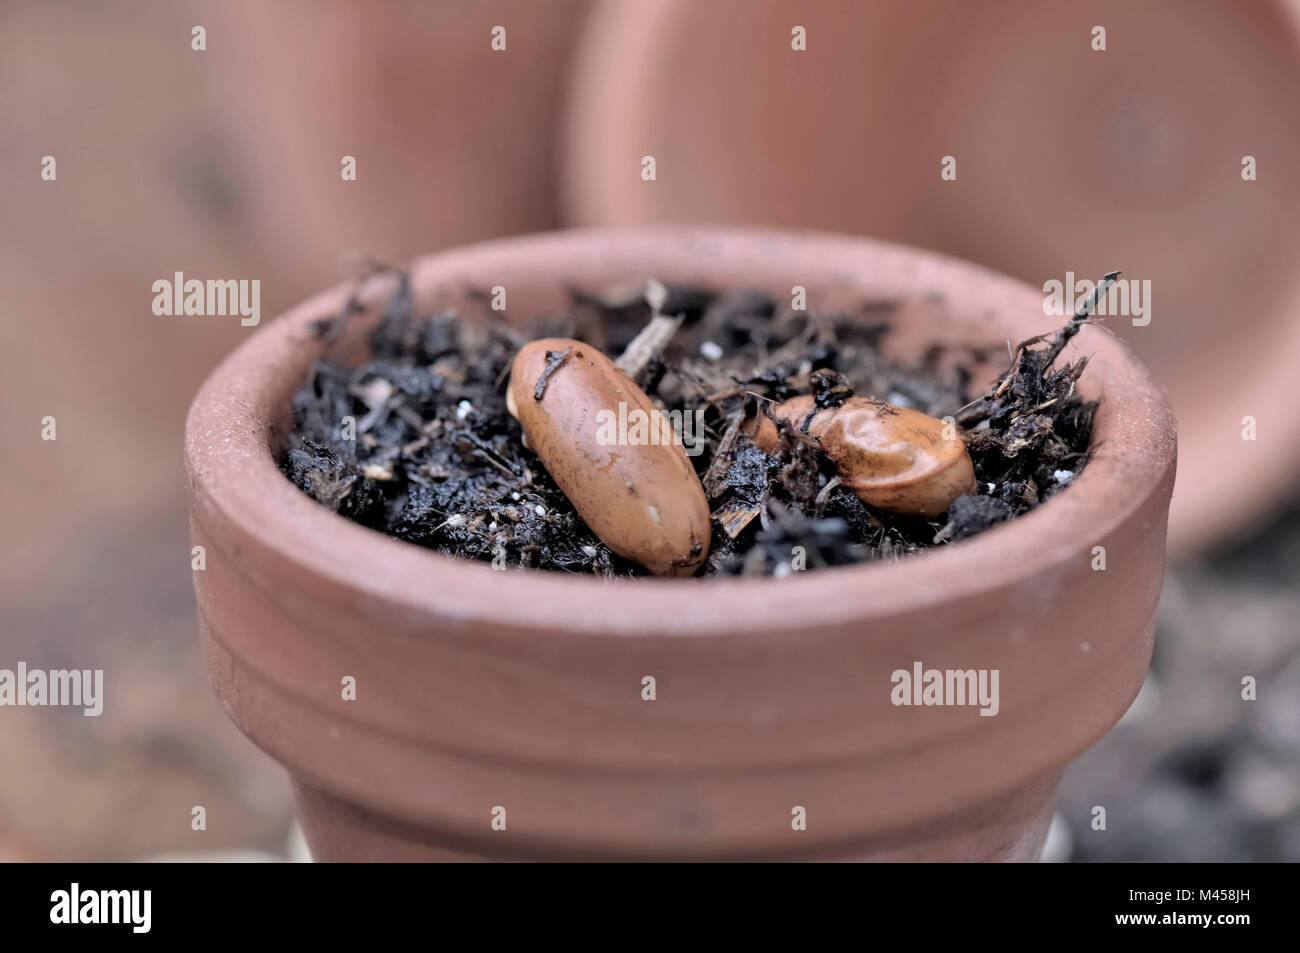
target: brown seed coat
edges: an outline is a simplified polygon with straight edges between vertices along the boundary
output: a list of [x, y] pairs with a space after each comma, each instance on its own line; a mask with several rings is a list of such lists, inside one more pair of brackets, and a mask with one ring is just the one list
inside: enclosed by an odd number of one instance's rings
[[[529, 445], [589, 527], [610, 549], [659, 575], [692, 575], [707, 555], [710, 541], [710, 516], [706, 495], [678, 436], [647, 395], [598, 349], [574, 339], [541, 339], [523, 347], [513, 363], [507, 405], [523, 427]], [[606, 410], [617, 418], [621, 401], [629, 417], [638, 409], [658, 432], [653, 443], [640, 445], [603, 445], [598, 438]], [[565, 360], [550, 372], [540, 400], [534, 398], [538, 382], [552, 357], [568, 348], [573, 348]]]
[[[975, 490], [973, 465], [961, 437], [944, 438], [944, 422], [914, 410], [863, 397], [852, 397], [839, 407], [818, 410], [809, 424], [807, 434], [818, 439], [823, 449], [835, 463], [841, 481], [869, 505], [899, 513], [930, 517], [941, 515], [956, 498]], [[815, 407], [813, 396], [803, 394], [773, 407], [772, 413], [799, 428]], [[777, 426], [765, 416], [761, 416], [748, 427], [760, 449], [771, 452], [778, 440]]]

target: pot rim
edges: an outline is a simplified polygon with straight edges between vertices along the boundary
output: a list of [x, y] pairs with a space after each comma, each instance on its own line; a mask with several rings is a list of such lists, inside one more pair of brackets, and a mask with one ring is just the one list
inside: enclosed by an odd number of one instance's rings
[[[978, 592], [1029, 584], [1048, 567], [1089, 555], [1092, 544], [1126, 522], [1160, 486], [1177, 459], [1173, 415], [1164, 392], [1122, 340], [1098, 327], [1085, 327], [1066, 350], [1092, 357], [1080, 386], [1100, 387], [1103, 398], [1096, 415], [1092, 458], [1071, 486], [1028, 514], [963, 541], [896, 562], [825, 568], [783, 577], [607, 580], [554, 572], [494, 570], [485, 563], [448, 557], [351, 522], [310, 499], [280, 472], [270, 450], [277, 430], [267, 394], [286, 361], [310, 352], [309, 324], [338, 310], [353, 286], [344, 284], [312, 297], [249, 337], [209, 375], [189, 409], [184, 452], [193, 514], [201, 522], [214, 517], [280, 559], [351, 597], [382, 602], [414, 617], [498, 624], [544, 636], [593, 635], [721, 638], [754, 628], [803, 630], [853, 617], [867, 622], [967, 598]], [[671, 280], [672, 266], [723, 248], [757, 274], [759, 264], [798, 251], [817, 261], [810, 283], [861, 283], [863, 300], [881, 274], [910, 285], [917, 295], [952, 285], [976, 303], [1026, 308], [1024, 338], [1045, 330], [1028, 322], [1031, 313], [1044, 322], [1038, 290], [984, 268], [936, 253], [869, 239], [803, 231], [676, 226], [648, 226], [552, 232], [490, 241], [419, 258], [410, 269], [413, 291], [446, 285], [457, 269], [526, 255], [572, 256], [580, 263], [606, 253], [646, 254], [648, 268]], [[391, 279], [372, 282], [363, 299], [370, 309], [392, 290]]]

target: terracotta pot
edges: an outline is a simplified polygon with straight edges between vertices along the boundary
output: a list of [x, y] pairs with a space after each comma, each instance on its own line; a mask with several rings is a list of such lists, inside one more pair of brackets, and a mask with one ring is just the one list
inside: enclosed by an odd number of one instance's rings
[[[544, 9], [532, 0], [477, 0], [473, 3], [350, 2], [346, 0], [241, 0], [211, 15], [227, 20], [231, 44], [213, 42], [211, 56], [225, 57], [223, 75], [241, 109], [240, 138], [258, 144], [258, 176], [293, 213], [264, 217], [262, 230], [283, 238], [270, 248], [294, 247], [299, 259], [335, 265], [340, 251], [360, 251], [384, 261], [407, 259], [423, 251], [504, 235], [553, 228], [559, 223], [556, 190], [559, 116], [572, 56], [588, 0], [549, 0]], [[343, 182], [340, 162], [346, 154], [357, 159], [356, 180]], [[493, 28], [505, 27], [506, 50], [492, 49]]]
[[[1070, 272], [1093, 279], [1114, 268], [1152, 284], [1151, 324], [1135, 328], [1126, 316], [1109, 319], [1168, 388], [1180, 419], [1183, 468], [1171, 515], [1171, 549], [1186, 553], [1271, 516], [1294, 488], [1294, 448], [1300, 440], [1300, 379], [1292, 367], [1300, 346], [1300, 180], [1286, 171], [1300, 166], [1300, 130], [1293, 107], [1300, 94], [1300, 2], [1103, 1], [1045, 3], [1017, 0], [986, 4], [941, 0], [787, 0], [662, 0], [633, 4], [609, 0], [594, 9], [574, 74], [564, 179], [570, 222], [591, 227], [655, 222], [757, 224], [851, 232], [922, 246], [979, 262], [1039, 287]], [[641, 181], [640, 159], [655, 154], [657, 181]], [[1241, 179], [1245, 154], [1258, 160], [1258, 181]], [[1242, 441], [1242, 417], [1256, 417], [1259, 438]], [[807, 29], [807, 51], [790, 49], [795, 24]], [[941, 158], [955, 156], [957, 180], [941, 180]], [[1092, 50], [1093, 28], [1106, 27], [1107, 50]]]
[[[617, 584], [559, 574], [494, 571], [484, 564], [450, 559], [348, 523], [301, 494], [274, 466], [291, 396], [323, 346], [307, 334], [308, 323], [338, 309], [345, 288], [312, 299], [256, 334], [211, 374], [191, 409], [185, 442], [194, 543], [207, 548], [207, 569], [194, 575], [208, 676], [226, 710], [248, 736], [287, 767], [296, 781], [305, 831], [316, 859], [552, 858], [1033, 859], [1042, 845], [1057, 777], [1066, 763], [1106, 733], [1134, 699], [1148, 666], [1175, 462], [1174, 422], [1163, 394], [1127, 347], [1104, 330], [1084, 329], [1070, 350], [1092, 356], [1081, 391], [1101, 398], [1094, 458], [1069, 490], [1017, 521], [910, 561], [809, 572], [782, 579], [641, 580]], [[570, 288], [594, 290], [647, 275], [722, 288], [759, 287], [784, 296], [796, 282], [809, 288], [810, 307], [848, 307], [867, 299], [939, 295], [945, 303], [920, 308], [888, 345], [901, 357], [937, 340], [999, 345], [1050, 329], [1036, 290], [985, 270], [936, 255], [865, 240], [782, 233], [649, 228], [553, 234], [489, 243], [422, 259], [411, 275], [422, 308], [466, 304], [466, 289], [505, 285], [515, 320], [565, 309]], [[986, 718], [972, 708], [892, 706], [891, 672], [924, 667], [1000, 670], [1000, 712]], [[375, 308], [339, 344], [340, 359], [359, 360]], [[657, 701], [641, 700], [645, 675], [657, 679]], [[341, 700], [343, 677], [356, 678], [356, 700]], [[807, 830], [791, 829], [796, 805], [807, 809]], [[1096, 546], [1106, 549], [1107, 571], [1092, 571]], [[506, 831], [490, 827], [497, 806], [506, 808]]]

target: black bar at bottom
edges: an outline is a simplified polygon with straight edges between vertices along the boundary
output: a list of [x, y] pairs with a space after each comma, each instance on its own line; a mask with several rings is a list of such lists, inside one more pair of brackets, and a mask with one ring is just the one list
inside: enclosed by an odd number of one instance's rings
[[[557, 865], [542, 876], [534, 865], [438, 867], [434, 866], [260, 865], [0, 865], [0, 918], [6, 940], [69, 938], [91, 950], [101, 942], [147, 942], [154, 939], [342, 941], [348, 938], [418, 937], [459, 946], [498, 938], [507, 927], [533, 938], [570, 940], [589, 934], [605, 945], [617, 937], [725, 937], [732, 947], [739, 934], [787, 929], [818, 934], [841, 925], [858, 939], [922, 932], [917, 939], [1017, 937], [1074, 936], [1207, 937], [1230, 943], [1258, 927], [1283, 928], [1295, 871], [1283, 865], [901, 865], [857, 871], [851, 866], [670, 865], [620, 865], [594, 872], [589, 865]], [[455, 926], [459, 940], [432, 929]]]

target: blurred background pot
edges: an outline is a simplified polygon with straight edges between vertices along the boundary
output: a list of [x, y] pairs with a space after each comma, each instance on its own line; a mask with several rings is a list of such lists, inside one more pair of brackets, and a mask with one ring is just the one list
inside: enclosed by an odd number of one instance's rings
[[[723, 0], [715, 3], [655, 0], [635, 4], [606, 0], [592, 11], [572, 87], [564, 185], [570, 219], [580, 225], [686, 222], [796, 226], [865, 234], [943, 251], [988, 265], [1037, 287], [1070, 273], [1094, 279], [1113, 268], [1152, 284], [1151, 324], [1135, 328], [1125, 316], [1109, 319], [1168, 388], [1181, 422], [1182, 467], [1171, 515], [1170, 548], [1181, 554], [1250, 529], [1294, 493], [1294, 448], [1300, 437], [1300, 377], [1293, 371], [1300, 344], [1300, 181], [1289, 171], [1300, 166], [1300, 53], [1297, 2], [1033, 2]], [[657, 180], [640, 180], [643, 155], [655, 155]], [[1255, 417], [1259, 440], [1242, 441], [1244, 416]], [[807, 51], [791, 50], [793, 27], [806, 28]], [[1257, 160], [1257, 181], [1243, 181], [1243, 156]], [[940, 180], [944, 156], [956, 159], [956, 180]], [[1093, 50], [1096, 26], [1105, 28], [1105, 51]]]
[[[555, 188], [561, 105], [588, 0], [549, 0], [542, 16], [534, 0], [477, 0], [473, 4], [413, 3], [390, 0], [360, 4], [346, 0], [245, 0], [230, 10], [230, 29], [239, 36], [243, 69], [232, 71], [264, 171], [296, 206], [292, 219], [266, 225], [291, 230], [297, 259], [331, 263], [342, 246], [385, 260], [405, 260], [433, 248], [554, 227], [559, 219]], [[340, 162], [346, 154], [356, 157], [356, 180], [343, 182]], [[492, 48], [496, 29], [505, 48]]]
[[[743, 858], [1034, 859], [1042, 843], [1060, 770], [1112, 726], [1135, 696], [1148, 666], [1175, 458], [1173, 421], [1162, 393], [1128, 349], [1103, 329], [1084, 329], [1067, 353], [1094, 355], [1080, 386], [1086, 396], [1104, 396], [1096, 421], [1096, 455], [1070, 489], [1018, 521], [912, 561], [817, 571], [784, 579], [644, 580], [619, 585], [558, 574], [505, 572], [447, 558], [354, 525], [312, 502], [278, 473], [274, 461], [293, 393], [325, 346], [308, 333], [310, 322], [337, 311], [347, 292], [338, 288], [300, 306], [241, 346], [207, 380], [191, 408], [185, 440], [193, 541], [207, 550], [207, 569], [194, 575], [208, 675], [227, 714], [294, 776], [306, 836], [317, 859], [550, 858]], [[421, 310], [457, 305], [474, 315], [469, 290], [504, 284], [515, 321], [567, 308], [570, 288], [591, 291], [650, 276], [722, 289], [755, 287], [783, 296], [796, 282], [809, 288], [809, 307], [851, 307], [867, 299], [938, 297], [885, 345], [898, 357], [918, 357], [935, 340], [986, 345], [1050, 330], [1036, 289], [941, 256], [865, 240], [690, 228], [556, 233], [471, 247], [419, 260], [411, 278]], [[1000, 712], [984, 718], [973, 708], [909, 708], [890, 705], [890, 674], [919, 660], [925, 667], [1000, 670]], [[370, 289], [370, 308], [333, 348], [339, 360], [361, 360], [386, 284]], [[646, 674], [657, 679], [657, 701], [640, 697]], [[1108, 570], [1092, 571], [1095, 546], [1106, 547]], [[807, 831], [791, 830], [796, 807], [807, 809]], [[342, 700], [341, 683], [355, 677], [356, 700]], [[490, 826], [497, 810], [505, 809], [506, 831]]]

